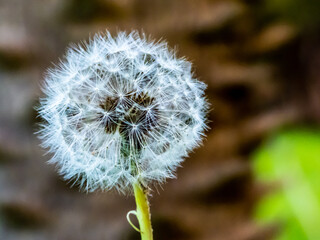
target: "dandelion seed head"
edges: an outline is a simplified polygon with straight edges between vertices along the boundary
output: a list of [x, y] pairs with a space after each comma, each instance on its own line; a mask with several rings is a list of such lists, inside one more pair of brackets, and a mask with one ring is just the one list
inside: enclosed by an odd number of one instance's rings
[[48, 71], [43, 89], [45, 95], [40, 101], [39, 114], [44, 120], [39, 133], [40, 137], [43, 141], [43, 146], [53, 153], [50, 162], [57, 165], [60, 173], [65, 179], [74, 181], [79, 183], [80, 187], [87, 191], [116, 189], [125, 193], [135, 181], [139, 180], [146, 186], [153, 182], [162, 183], [167, 178], [172, 178], [176, 169], [191, 150], [200, 144], [206, 126], [205, 117], [208, 105], [204, 96], [206, 85], [193, 77], [190, 63], [175, 56], [174, 52], [169, 50], [165, 42], [153, 42], [135, 32], [128, 34], [121, 32], [114, 38], [108, 32], [104, 34], [97, 34], [87, 43], [69, 48], [65, 57], [58, 66]]

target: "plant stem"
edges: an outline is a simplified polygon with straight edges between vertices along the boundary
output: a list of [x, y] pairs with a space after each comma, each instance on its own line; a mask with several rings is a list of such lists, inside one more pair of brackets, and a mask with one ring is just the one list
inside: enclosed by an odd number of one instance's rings
[[153, 232], [151, 224], [151, 218], [149, 204], [147, 197], [147, 193], [143, 189], [139, 182], [135, 182], [137, 183], [133, 184], [134, 192], [136, 203], [136, 207], [137, 207], [136, 211], [136, 215], [139, 222], [141, 236], [141, 240], [152, 240], [153, 238]]

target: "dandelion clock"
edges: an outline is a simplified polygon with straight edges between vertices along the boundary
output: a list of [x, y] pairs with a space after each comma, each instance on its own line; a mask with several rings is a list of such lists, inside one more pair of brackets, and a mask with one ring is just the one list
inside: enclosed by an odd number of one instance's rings
[[153, 42], [135, 32], [128, 34], [121, 32], [114, 38], [108, 33], [96, 35], [89, 42], [69, 48], [65, 56], [58, 65], [48, 71], [43, 88], [44, 97], [40, 99], [39, 114], [44, 120], [39, 135], [43, 142], [43, 146], [53, 153], [50, 162], [57, 165], [59, 172], [65, 179], [74, 181], [86, 192], [115, 189], [122, 193], [129, 194], [133, 193], [136, 199], [137, 209], [128, 213], [127, 218], [130, 223], [130, 214], [135, 214], [139, 222], [139, 228], [132, 226], [140, 232], [143, 240], [152, 240], [152, 232], [147, 194], [151, 184], [163, 183], [168, 178], [173, 178], [176, 169], [191, 150], [200, 144], [206, 126], [205, 117], [208, 105], [204, 96], [206, 85], [193, 77], [190, 63], [183, 59], [176, 57], [173, 51], [169, 50], [165, 42]]

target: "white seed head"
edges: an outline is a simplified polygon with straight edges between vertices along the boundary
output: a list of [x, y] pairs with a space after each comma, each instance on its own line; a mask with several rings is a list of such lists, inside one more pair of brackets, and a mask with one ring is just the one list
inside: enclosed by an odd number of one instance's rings
[[208, 105], [204, 96], [205, 84], [195, 79], [192, 75], [190, 63], [183, 59], [176, 58], [175, 54], [169, 50], [165, 42], [151, 42], [136, 32], [128, 34], [121, 32], [114, 38], [108, 33], [101, 35], [96, 35], [87, 43], [68, 49], [64, 60], [56, 67], [48, 71], [43, 89], [45, 97], [40, 100], [39, 114], [46, 121], [41, 125], [40, 136], [43, 141], [43, 146], [54, 154], [50, 162], [57, 164], [60, 173], [68, 180], [73, 180], [79, 184], [81, 188], [87, 191], [116, 189], [125, 193], [135, 181], [139, 180], [146, 186], [153, 181], [162, 183], [166, 178], [174, 177], [175, 170], [191, 150], [199, 144], [205, 128], [205, 117]]

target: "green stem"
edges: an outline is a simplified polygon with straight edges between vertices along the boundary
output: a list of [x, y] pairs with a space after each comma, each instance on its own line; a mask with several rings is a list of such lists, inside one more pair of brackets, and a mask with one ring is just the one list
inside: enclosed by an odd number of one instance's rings
[[153, 238], [153, 232], [151, 224], [151, 218], [149, 204], [147, 197], [147, 193], [143, 189], [139, 182], [136, 182], [133, 186], [137, 209], [136, 210], [136, 215], [139, 222], [141, 236], [141, 240], [152, 240]]

